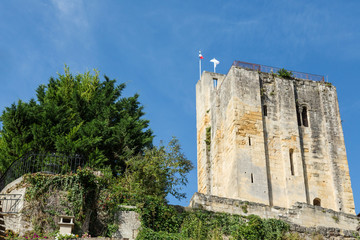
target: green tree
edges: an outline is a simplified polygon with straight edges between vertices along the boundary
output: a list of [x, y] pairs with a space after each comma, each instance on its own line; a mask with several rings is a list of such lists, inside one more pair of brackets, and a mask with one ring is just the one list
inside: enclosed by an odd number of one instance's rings
[[137, 94], [131, 97], [121, 97], [125, 84], [116, 85], [116, 81], [104, 76], [104, 81], [101, 81], [96, 70], [94, 75], [89, 72], [73, 76], [70, 72], [68, 67], [65, 67], [65, 73], [50, 79], [48, 84], [39, 86], [36, 91], [36, 100], [32, 99], [28, 102], [19, 101], [5, 108], [1, 117], [2, 125], [0, 140], [0, 170], [4, 171], [12, 161], [28, 153], [46, 153], [79, 154], [88, 160], [89, 166], [98, 167], [111, 166], [114, 172], [123, 172], [126, 166], [125, 160], [132, 156], [139, 154], [146, 148], [152, 149], [153, 132], [148, 128], [149, 121], [143, 118], [143, 107], [139, 103]]
[[146, 195], [159, 197], [160, 199], [164, 199], [169, 194], [173, 195], [176, 199], [181, 199], [185, 197], [185, 193], [181, 193], [181, 187], [187, 184], [187, 178], [186, 176], [189, 171], [193, 169], [192, 163], [184, 155], [177, 139], [173, 138], [168, 144], [167, 146], [161, 145], [158, 147], [154, 147], [151, 149], [146, 149], [143, 154], [129, 158], [126, 162], [126, 169], [120, 183], [122, 187], [126, 188], [131, 195], [144, 196]]

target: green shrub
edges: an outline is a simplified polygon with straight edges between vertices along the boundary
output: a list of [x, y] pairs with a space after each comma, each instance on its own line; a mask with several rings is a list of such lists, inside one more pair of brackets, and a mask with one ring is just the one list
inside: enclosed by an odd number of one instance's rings
[[245, 204], [241, 206], [243, 213], [248, 213], [247, 207], [248, 207], [247, 203], [245, 203]]
[[[154, 203], [155, 207], [151, 205], [150, 209], [146, 209], [150, 205], [144, 206], [142, 216], [142, 228], [139, 235], [139, 239], [187, 239], [206, 240], [210, 239], [214, 240], [221, 239], [225, 236], [235, 239], [243, 239], [252, 240], [259, 239], [280, 240], [288, 230], [289, 226], [284, 221], [273, 219], [268, 219], [264, 220], [255, 215], [244, 216], [222, 213], [218, 213], [201, 210], [195, 210], [181, 213], [173, 210], [169, 216], [165, 214], [171, 206], [162, 206], [158, 203]], [[176, 219], [174, 223], [169, 222], [171, 219]], [[158, 211], [161, 213], [154, 213]]]
[[151, 229], [155, 231], [160, 231], [172, 233], [175, 233], [179, 231], [183, 219], [183, 215], [176, 210], [173, 206], [168, 205], [161, 199], [154, 197], [149, 196], [145, 198], [143, 203], [138, 204], [140, 214], [143, 227]]
[[136, 240], [177, 240], [183, 240], [188, 239], [183, 237], [178, 233], [174, 233], [162, 232], [164, 231], [157, 232], [149, 228], [142, 228], [137, 237]]
[[287, 70], [283, 68], [279, 70], [277, 71], [279, 72], [277, 72], [280, 77], [287, 79], [289, 79], [293, 77], [293, 73], [292, 72]]
[[289, 225], [283, 221], [275, 219], [265, 219], [264, 221], [263, 219], [264, 232], [265, 234], [264, 239], [272, 239], [281, 240], [286, 232], [289, 231]]

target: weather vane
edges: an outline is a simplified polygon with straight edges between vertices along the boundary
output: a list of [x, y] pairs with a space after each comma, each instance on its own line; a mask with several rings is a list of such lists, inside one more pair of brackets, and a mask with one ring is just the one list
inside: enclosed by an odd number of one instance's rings
[[216, 67], [220, 62], [216, 59], [214, 58], [209, 61], [214, 63], [214, 73], [216, 73]]

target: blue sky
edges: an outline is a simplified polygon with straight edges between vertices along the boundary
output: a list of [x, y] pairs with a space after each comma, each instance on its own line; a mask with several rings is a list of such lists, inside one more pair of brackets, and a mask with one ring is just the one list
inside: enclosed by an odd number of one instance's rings
[[[199, 77], [198, 68], [198, 50], [202, 50], [204, 57], [203, 70], [213, 71], [212, 64], [208, 61], [215, 56], [220, 62], [216, 71], [225, 74], [234, 60], [238, 60], [285, 68], [291, 70], [325, 75], [337, 88], [356, 208], [356, 212], [360, 212], [360, 136], [360, 101], [358, 97], [360, 90], [359, 76], [360, 58], [360, 1], [351, 0], [343, 1], [327, 0], [309, 1], [281, 0], [263, 1], [185, 0], [181, 1], [169, 0], [134, 1], [108, 0], [66, 0], [60, 1], [36, 0], [13, 0], [0, 2], [0, 111], [19, 99], [28, 100], [35, 96], [35, 90], [38, 85], [47, 82], [50, 76], [56, 76], [56, 72], [63, 72], [64, 63], [68, 65], [73, 73], [79, 73], [96, 68], [100, 73], [127, 83], [126, 96], [140, 93], [140, 100], [145, 107], [146, 114], [156, 135], [156, 144], [161, 140], [169, 141], [173, 135], [179, 138], [186, 156], [196, 164], [195, 85]], [[189, 176], [189, 183], [185, 190], [188, 198], [180, 202], [170, 198], [170, 203], [188, 205], [189, 200], [197, 188], [196, 169]]]

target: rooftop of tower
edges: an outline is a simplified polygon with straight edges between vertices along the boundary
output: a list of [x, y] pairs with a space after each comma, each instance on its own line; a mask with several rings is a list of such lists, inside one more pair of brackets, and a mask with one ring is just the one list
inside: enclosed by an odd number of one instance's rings
[[[279, 70], [282, 70], [282, 68], [268, 66], [259, 64], [251, 63], [240, 61], [234, 61], [232, 65], [232, 66], [236, 66], [252, 70], [254, 70], [267, 73], [278, 73]], [[293, 77], [295, 78], [311, 80], [316, 81], [324, 81], [324, 77], [323, 75], [319, 75], [307, 73], [292, 71], [288, 71], [291, 72]]]

